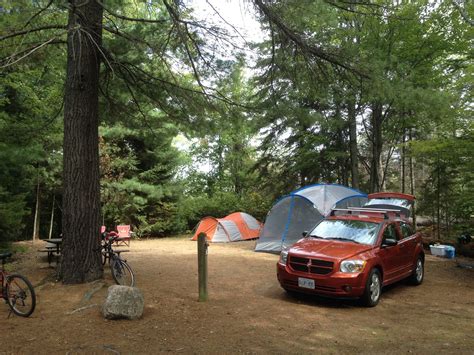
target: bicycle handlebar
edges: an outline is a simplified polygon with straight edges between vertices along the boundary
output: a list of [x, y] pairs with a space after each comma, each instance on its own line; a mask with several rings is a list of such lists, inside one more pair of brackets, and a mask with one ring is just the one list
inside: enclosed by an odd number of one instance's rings
[[118, 238], [118, 233], [114, 231], [110, 231], [112, 232], [104, 232], [101, 234], [101, 238], [106, 241], [110, 241], [109, 240], [113, 241]]

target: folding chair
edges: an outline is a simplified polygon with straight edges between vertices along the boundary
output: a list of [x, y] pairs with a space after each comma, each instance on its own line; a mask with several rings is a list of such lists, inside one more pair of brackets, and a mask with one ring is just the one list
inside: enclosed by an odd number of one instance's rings
[[117, 225], [118, 238], [117, 238], [115, 242], [117, 246], [123, 245], [130, 246], [131, 233], [130, 229], [130, 225]]

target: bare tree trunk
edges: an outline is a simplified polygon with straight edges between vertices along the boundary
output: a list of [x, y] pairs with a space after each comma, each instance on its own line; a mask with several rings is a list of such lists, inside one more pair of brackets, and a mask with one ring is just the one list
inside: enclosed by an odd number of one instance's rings
[[[415, 196], [415, 178], [414, 159], [412, 154], [411, 151], [409, 157], [410, 177], [410, 191], [411, 195]], [[416, 205], [414, 202], [413, 207], [413, 224], [416, 229]], [[410, 129], [409, 134], [409, 141], [411, 142], [413, 138], [412, 131], [412, 129]]]
[[405, 137], [406, 137], [405, 130], [402, 137], [401, 155], [400, 159], [401, 159], [401, 170], [400, 174], [401, 180], [401, 187], [400, 189], [402, 193], [405, 193], [405, 177], [406, 173], [405, 171], [406, 165], [405, 161], [406, 156]]
[[380, 165], [383, 144], [382, 139], [382, 105], [379, 103], [374, 103], [372, 107], [371, 122], [371, 138], [372, 152], [370, 164], [370, 192], [375, 192], [380, 191], [381, 186], [380, 183], [380, 177], [381, 163]]
[[[410, 151], [409, 159], [410, 173], [410, 193], [413, 195], [415, 195], [415, 177], [414, 160], [413, 156]], [[411, 142], [413, 138], [412, 131], [410, 128], [409, 135], [409, 141]]]
[[51, 214], [50, 225], [49, 233], [48, 238], [51, 239], [52, 237], [53, 226], [54, 218], [55, 201], [55, 197], [53, 193], [53, 198]]
[[360, 184], [359, 182], [358, 161], [357, 135], [357, 128], [356, 115], [355, 104], [352, 100], [348, 105], [349, 137], [350, 159], [351, 170], [352, 182], [352, 187], [358, 189]]
[[39, 239], [39, 235], [40, 217], [40, 175], [39, 170], [38, 168], [37, 183], [36, 196], [35, 211], [34, 220], [33, 233], [32, 240], [33, 242], [38, 239]]
[[441, 218], [440, 212], [441, 208], [440, 193], [441, 184], [440, 179], [440, 161], [438, 156], [437, 163], [437, 211], [437, 239], [440, 240], [440, 236]]
[[100, 209], [98, 134], [98, 117], [99, 113], [98, 100], [100, 53], [98, 46], [101, 46], [103, 8], [97, 1], [70, 0], [67, 46], [67, 74], [65, 90], [64, 125], [64, 163], [63, 182], [64, 186], [63, 201], [63, 245], [60, 275], [63, 282], [68, 284], [88, 282], [102, 277], [103, 271], [99, 253]]
[[[336, 101], [335, 105], [336, 104], [334, 116], [334, 121], [343, 123], [337, 131], [336, 140], [336, 149], [342, 153], [343, 152], [347, 151], [347, 143], [344, 138], [344, 134], [348, 127], [346, 123], [342, 121], [341, 112], [341, 102]], [[336, 158], [337, 165], [336, 170], [337, 168], [337, 175], [338, 175], [337, 179], [340, 184], [346, 185], [348, 180], [348, 172], [346, 169], [347, 158], [341, 154]]]

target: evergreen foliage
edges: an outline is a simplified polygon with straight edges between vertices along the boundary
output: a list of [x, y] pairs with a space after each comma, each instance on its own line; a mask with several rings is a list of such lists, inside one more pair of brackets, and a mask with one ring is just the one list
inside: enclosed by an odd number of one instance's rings
[[[241, 209], [263, 220], [275, 199], [301, 186], [317, 182], [340, 183], [366, 191], [393, 190], [416, 194], [420, 213], [438, 222], [438, 230], [452, 237], [462, 229], [472, 228], [474, 209], [474, 140], [472, 82], [472, 24], [466, 18], [472, 9], [471, 3], [462, 11], [451, 2], [429, 2], [277, 1], [253, 0], [267, 40], [252, 46], [260, 54], [252, 69], [246, 57], [231, 44], [233, 40], [222, 28], [194, 17], [191, 3], [164, 1], [138, 3], [127, 0], [107, 1], [103, 19], [100, 76], [100, 128], [101, 202], [103, 222], [110, 230], [118, 224], [131, 224], [139, 237], [160, 237], [191, 230], [203, 216], [221, 217]], [[63, 106], [65, 76], [68, 3], [14, 0], [2, 5], [0, 15], [0, 240], [31, 238], [36, 219], [42, 239], [48, 236], [51, 224], [54, 236], [61, 234]]]

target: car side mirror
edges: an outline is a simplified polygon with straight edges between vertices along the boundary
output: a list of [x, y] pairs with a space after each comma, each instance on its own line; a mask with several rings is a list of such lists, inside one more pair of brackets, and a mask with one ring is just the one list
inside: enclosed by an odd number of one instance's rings
[[384, 240], [383, 239], [382, 246], [383, 247], [387, 247], [396, 246], [398, 243], [399, 242], [395, 239], [388, 238]]
[[305, 238], [308, 236], [308, 231], [303, 231], [302, 233], [302, 237]]

